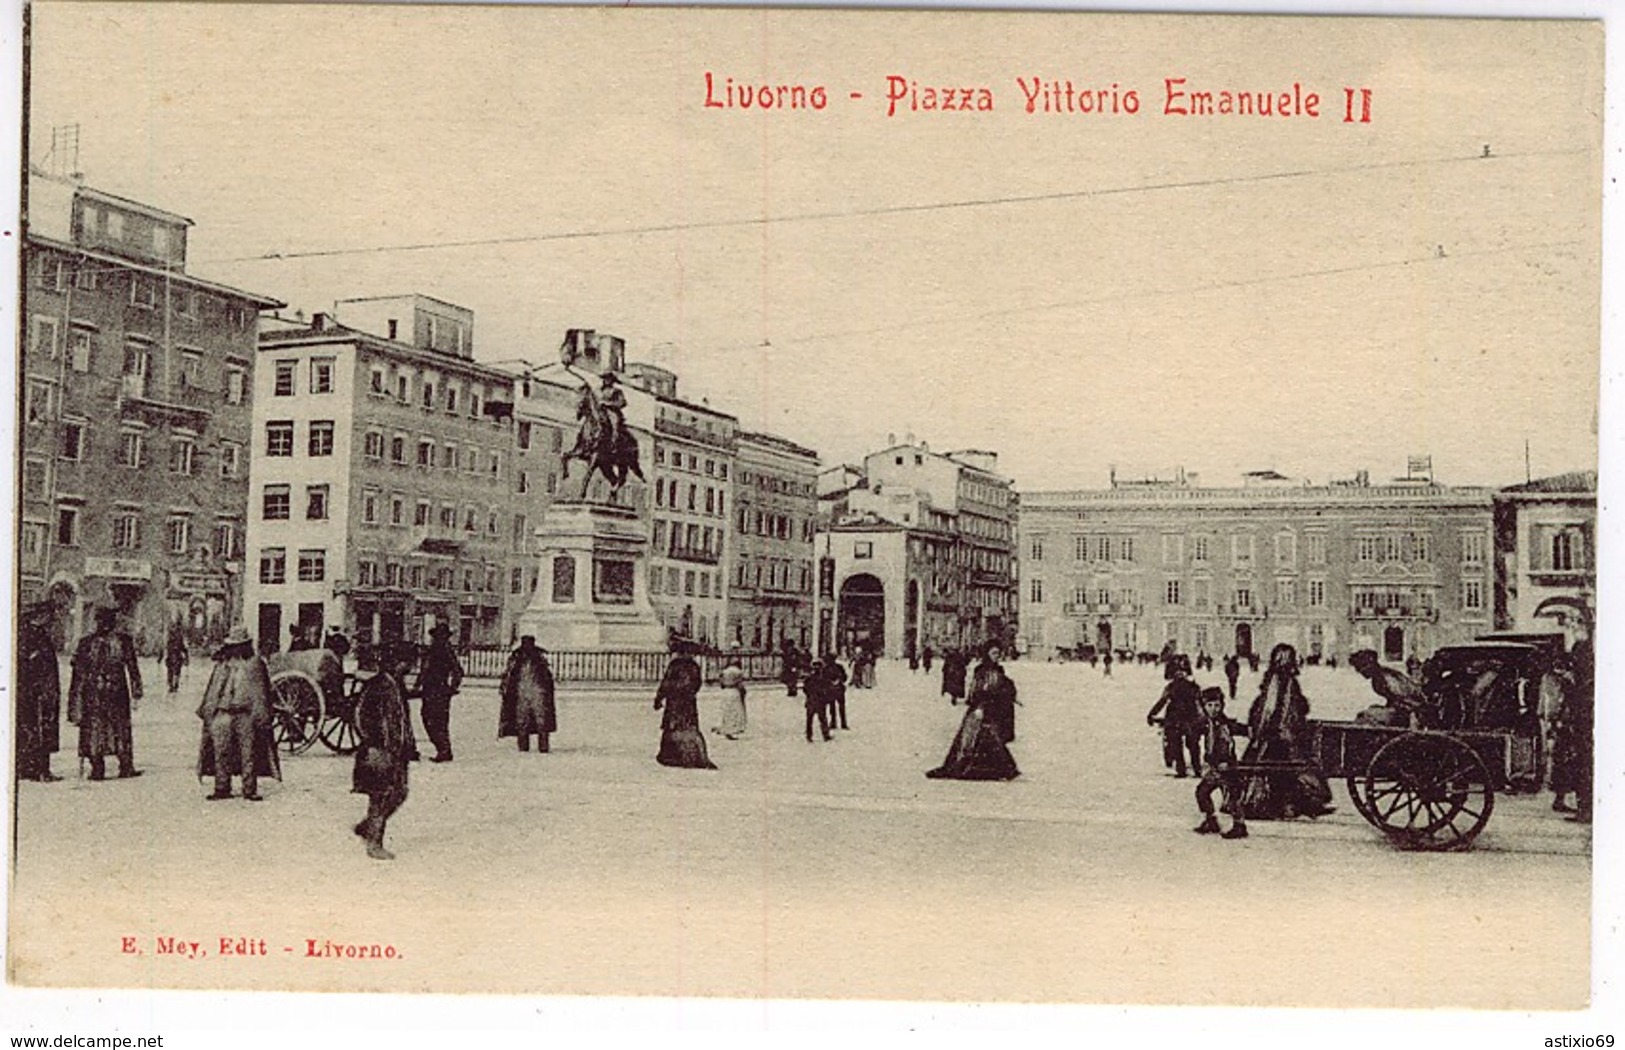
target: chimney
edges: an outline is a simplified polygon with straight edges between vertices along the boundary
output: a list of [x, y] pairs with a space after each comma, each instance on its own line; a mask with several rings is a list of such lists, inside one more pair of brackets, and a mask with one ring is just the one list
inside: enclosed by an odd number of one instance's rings
[[895, 446], [897, 442], [895, 432], [888, 432], [887, 437], [887, 442], [888, 446]]
[[329, 330], [330, 324], [330, 315], [324, 312], [316, 312], [311, 315], [311, 326], [314, 331], [323, 332]]

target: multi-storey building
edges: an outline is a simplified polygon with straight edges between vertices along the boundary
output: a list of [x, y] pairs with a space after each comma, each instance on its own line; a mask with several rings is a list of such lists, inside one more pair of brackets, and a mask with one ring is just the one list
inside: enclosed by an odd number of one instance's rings
[[786, 639], [804, 647], [813, 646], [815, 569], [814, 558], [817, 506], [817, 453], [787, 440], [761, 432], [739, 431], [734, 482], [734, 528], [732, 572], [728, 595], [728, 623], [724, 638], [729, 645], [758, 651], [775, 649]]
[[290, 624], [310, 630], [338, 624], [362, 644], [397, 638], [423, 639], [431, 626], [445, 622], [462, 645], [496, 645], [508, 641], [512, 571], [530, 568], [516, 549], [513, 491], [515, 432], [511, 409], [512, 375], [472, 361], [473, 317], [470, 311], [423, 296], [339, 301], [335, 317], [317, 314], [309, 324], [262, 333], [253, 388], [254, 443], [247, 544], [250, 567], [246, 611], [264, 649], [286, 644]]
[[973, 644], [992, 639], [1007, 641], [1013, 630], [1016, 611], [1015, 504], [1010, 480], [997, 473], [997, 453], [975, 450], [936, 453], [911, 439], [865, 457], [866, 488], [881, 495], [897, 487], [917, 491], [932, 509], [952, 516], [952, 528], [957, 538], [955, 556], [960, 571], [959, 620], [952, 644]]
[[1310, 486], [1254, 474], [1254, 483], [1232, 488], [1203, 488], [1184, 483], [1114, 485], [1107, 489], [1021, 494], [1021, 620], [1023, 640], [1037, 656], [1079, 646], [1155, 652], [1168, 642], [1189, 653], [1265, 652], [1272, 643], [1291, 642], [1309, 659], [1344, 658], [1350, 651], [1371, 647], [1390, 660], [1427, 655], [1439, 645], [1469, 639], [1493, 626], [1491, 490], [1414, 481], [1372, 486], [1365, 480]]
[[1505, 488], [1494, 494], [1499, 562], [1496, 608], [1498, 626], [1522, 632], [1552, 631], [1558, 620], [1533, 615], [1544, 600], [1555, 597], [1571, 597], [1595, 613], [1596, 571], [1597, 474], [1592, 470], [1548, 477]]
[[186, 272], [188, 218], [66, 180], [31, 171], [24, 247], [22, 409], [20, 428], [20, 596], [26, 602], [51, 592], [69, 612], [59, 631], [66, 642], [83, 632], [90, 603], [110, 601], [120, 606], [142, 650], [153, 652], [178, 619], [198, 644], [222, 637], [240, 610], [244, 517], [248, 494], [249, 392], [260, 311], [284, 305], [273, 299], [201, 279]]
[[[677, 635], [707, 644], [726, 645], [733, 640], [724, 632], [728, 622], [726, 566], [730, 564], [730, 524], [738, 423], [734, 416], [675, 397], [675, 377], [671, 377], [673, 392], [655, 397], [653, 428], [653, 491], [650, 582], [651, 601], [665, 626]], [[646, 366], [634, 383], [656, 388], [654, 366]]]

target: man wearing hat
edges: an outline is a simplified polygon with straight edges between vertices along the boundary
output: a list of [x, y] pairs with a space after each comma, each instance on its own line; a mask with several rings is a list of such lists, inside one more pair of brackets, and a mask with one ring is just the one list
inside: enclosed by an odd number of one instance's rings
[[544, 651], [536, 645], [534, 635], [525, 635], [510, 656], [500, 685], [499, 738], [516, 736], [518, 751], [530, 751], [530, 735], [536, 734], [538, 752], [547, 753], [550, 749], [550, 735], [557, 730], [554, 679]]
[[244, 800], [259, 801], [258, 776], [264, 774], [280, 779], [280, 765], [272, 734], [272, 686], [265, 662], [258, 655], [245, 625], [235, 625], [214, 657], [215, 665], [197, 712], [202, 724], [198, 769], [199, 779], [213, 775], [214, 789], [208, 800], [231, 799], [231, 776], [240, 773]]
[[47, 782], [61, 780], [50, 769], [51, 755], [59, 750], [61, 706], [58, 658], [51, 632], [57, 609], [49, 602], [38, 602], [25, 608], [20, 616], [18, 642], [18, 690], [15, 709], [15, 747], [17, 775], [20, 779]]
[[395, 856], [383, 846], [386, 822], [407, 799], [409, 762], [408, 749], [411, 745], [410, 723], [401, 678], [402, 670], [410, 658], [406, 643], [385, 643], [378, 652], [379, 672], [367, 680], [356, 701], [355, 718], [360, 740], [352, 775], [352, 791], [369, 796], [368, 814], [352, 830], [365, 841], [369, 858], [391, 861]]
[[437, 752], [430, 758], [434, 763], [453, 761], [449, 729], [451, 698], [458, 692], [464, 671], [449, 643], [450, 629], [445, 623], [438, 623], [430, 632], [431, 642], [424, 655], [418, 686], [422, 699], [421, 710], [424, 727]]
[[141, 776], [133, 761], [132, 707], [143, 694], [142, 680], [132, 639], [117, 627], [117, 609], [108, 605], [96, 608], [94, 632], [80, 641], [73, 656], [69, 698], [69, 721], [79, 727], [79, 757], [90, 760], [92, 781], [106, 780], [105, 759], [110, 754], [118, 757], [120, 779]]

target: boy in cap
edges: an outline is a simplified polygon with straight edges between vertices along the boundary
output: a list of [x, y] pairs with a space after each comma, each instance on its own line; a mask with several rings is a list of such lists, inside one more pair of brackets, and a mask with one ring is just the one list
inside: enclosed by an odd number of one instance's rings
[[1232, 828], [1222, 833], [1223, 839], [1247, 838], [1247, 831], [1233, 774], [1235, 760], [1234, 734], [1237, 727], [1224, 713], [1225, 699], [1223, 690], [1217, 687], [1206, 687], [1201, 692], [1203, 720], [1202, 737], [1208, 765], [1195, 790], [1196, 802], [1205, 819], [1194, 830], [1201, 835], [1221, 832], [1212, 799], [1215, 790], [1221, 791], [1223, 807], [1232, 817]]

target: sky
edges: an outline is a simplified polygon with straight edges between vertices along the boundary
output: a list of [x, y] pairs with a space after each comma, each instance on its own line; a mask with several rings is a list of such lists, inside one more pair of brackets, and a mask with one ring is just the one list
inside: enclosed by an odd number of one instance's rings
[[[568, 326], [625, 336], [631, 356], [676, 368], [683, 393], [846, 463], [909, 433], [939, 449], [991, 448], [1022, 490], [1102, 486], [1109, 477], [1186, 470], [1215, 485], [1257, 468], [1310, 478], [1403, 475], [1409, 455], [1430, 455], [1439, 481], [1499, 485], [1595, 465], [1600, 303], [1602, 31], [1593, 24], [1114, 17], [1042, 14], [378, 8], [36, 4], [28, 139], [35, 162], [45, 159], [53, 125], [80, 125], [79, 167], [90, 184], [192, 217], [189, 270], [316, 312], [337, 299], [418, 291], [474, 309], [476, 358], [550, 360]], [[1165, 115], [1167, 78], [1200, 88], [1321, 94], [1320, 118]], [[1020, 78], [1085, 86], [1139, 97], [1139, 113], [1026, 113]], [[824, 110], [707, 108], [705, 73], [719, 95], [725, 83], [825, 85]], [[988, 89], [990, 113], [887, 112], [888, 82]], [[1372, 122], [1344, 123], [1345, 86], [1372, 90]]]

